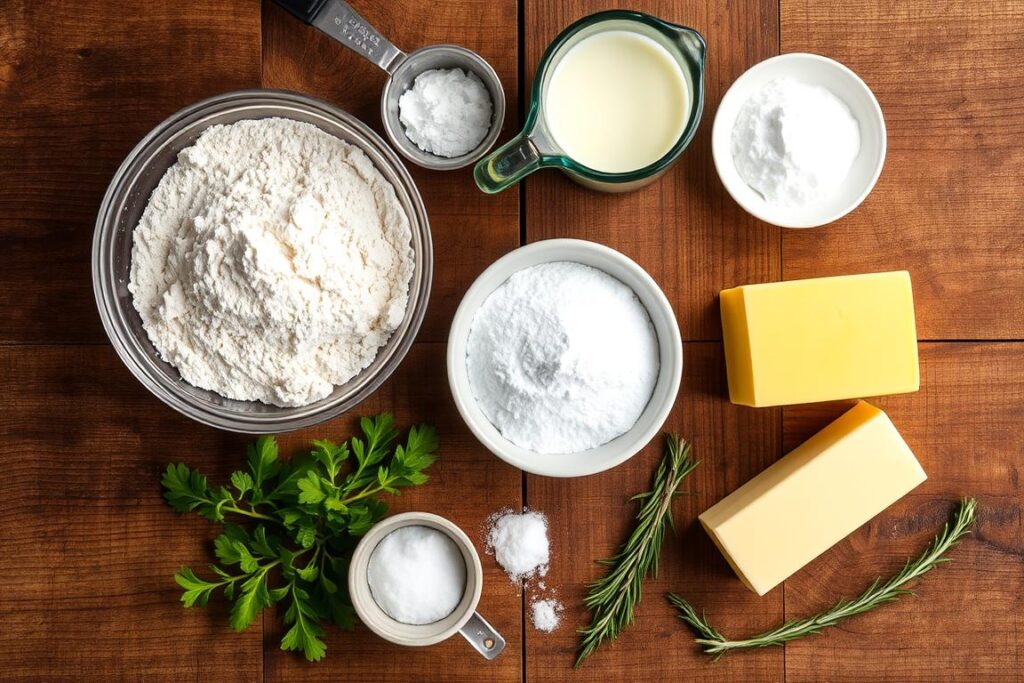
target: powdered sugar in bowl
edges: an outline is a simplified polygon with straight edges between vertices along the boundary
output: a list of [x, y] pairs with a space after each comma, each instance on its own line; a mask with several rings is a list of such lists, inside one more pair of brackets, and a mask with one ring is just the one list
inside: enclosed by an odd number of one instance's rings
[[[498, 457], [526, 471], [547, 476], [569, 477], [593, 474], [621, 464], [648, 443], [660, 429], [674, 403], [680, 385], [683, 361], [681, 338], [671, 305], [652, 278], [638, 264], [608, 247], [582, 240], [558, 239], [535, 243], [511, 252], [488, 268], [468, 290], [455, 316], [449, 336], [447, 366], [450, 386], [458, 411], [479, 440]], [[536, 307], [536, 335], [530, 320], [515, 320], [511, 327], [491, 324], [501, 320], [501, 311], [492, 311], [496, 303], [517, 309]], [[492, 326], [489, 331], [473, 330], [478, 324]], [[597, 334], [607, 338], [599, 343], [589, 343]], [[537, 287], [534, 307], [530, 287]], [[509, 344], [504, 335], [516, 337]]]
[[[432, 275], [432, 246], [426, 213], [415, 184], [395, 153], [372, 130], [347, 113], [321, 101], [293, 93], [265, 90], [251, 90], [224, 94], [187, 107], [164, 121], [136, 146], [113, 178], [100, 210], [93, 245], [93, 285], [101, 317], [115, 350], [135, 377], [158, 398], [185, 415], [210, 426], [247, 433], [274, 433], [318, 424], [352, 408], [382, 384], [404, 358], [424, 317]], [[144, 328], [129, 288], [135, 230], [150, 198], [169, 167], [176, 163], [179, 153], [213, 126], [249, 120], [275, 118], [308, 123], [358, 149], [392, 187], [397, 201], [408, 220], [413, 264], [404, 316], [367, 366], [320, 400], [296, 407], [281, 407], [252, 400], [233, 400], [186, 383], [177, 369], [163, 360]]]

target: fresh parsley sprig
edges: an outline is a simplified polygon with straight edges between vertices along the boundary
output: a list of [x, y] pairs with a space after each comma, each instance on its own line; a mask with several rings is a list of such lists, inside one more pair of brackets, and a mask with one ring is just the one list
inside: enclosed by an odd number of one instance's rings
[[657, 574], [660, 552], [666, 528], [674, 528], [671, 505], [684, 478], [690, 474], [699, 463], [690, 457], [690, 444], [674, 435], [666, 435], [666, 452], [655, 473], [652, 490], [638, 494], [631, 499], [641, 501], [634, 529], [626, 542], [613, 557], [598, 562], [611, 568], [606, 575], [590, 584], [583, 604], [591, 611], [592, 621], [588, 627], [578, 630], [582, 637], [574, 665], [576, 668], [605, 641], [616, 638], [633, 620], [634, 608], [642, 598], [642, 583], [646, 576]]
[[[233, 601], [230, 617], [231, 627], [240, 632], [252, 624], [263, 609], [278, 603], [285, 605], [284, 620], [289, 627], [281, 641], [282, 650], [301, 650], [309, 661], [321, 660], [325, 653], [323, 621], [329, 621], [342, 628], [351, 629], [356, 619], [346, 589], [349, 557], [359, 537], [387, 513], [388, 505], [377, 496], [398, 493], [401, 488], [420, 485], [429, 479], [424, 471], [434, 462], [438, 441], [434, 428], [424, 425], [412, 427], [402, 444], [390, 414], [360, 419], [361, 436], [340, 444], [325, 440], [314, 441], [311, 451], [282, 461], [274, 437], [261, 437], [248, 448], [247, 469], [232, 473], [229, 486], [211, 486], [205, 476], [181, 463], [168, 465], [162, 479], [165, 499], [178, 512], [194, 512], [225, 527], [213, 544], [218, 563], [209, 566], [216, 579], [202, 579], [190, 567], [182, 567], [174, 579], [183, 590], [181, 599], [185, 607], [204, 606], [217, 590]], [[256, 525], [251, 530], [228, 521], [230, 517]]]
[[704, 652], [717, 658], [732, 651], [782, 645], [786, 642], [821, 632], [825, 628], [833, 626], [851, 617], [868, 611], [913, 592], [903, 586], [949, 560], [944, 556], [969, 532], [975, 520], [976, 500], [966, 498], [961, 501], [952, 525], [947, 522], [926, 551], [916, 559], [908, 560], [903, 569], [884, 583], [878, 578], [859, 596], [852, 600], [841, 599], [832, 607], [818, 614], [802, 619], [788, 621], [772, 629], [743, 640], [729, 640], [718, 631], [685, 600], [674, 594], [668, 594], [668, 599], [679, 611], [678, 617], [697, 634], [696, 642], [703, 647]]

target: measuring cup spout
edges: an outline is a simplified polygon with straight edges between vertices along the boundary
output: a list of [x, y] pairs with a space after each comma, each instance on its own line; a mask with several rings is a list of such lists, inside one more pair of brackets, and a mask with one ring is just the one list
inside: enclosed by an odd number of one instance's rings
[[278, 4], [300, 20], [322, 31], [391, 75], [407, 55], [389, 41], [360, 15], [344, 0], [273, 0]]
[[700, 33], [687, 27], [669, 24], [676, 38], [675, 42], [682, 53], [688, 56], [698, 67], [703, 68], [705, 62], [706, 52], [706, 43]]
[[516, 183], [543, 165], [543, 158], [541, 153], [530, 134], [525, 130], [475, 165], [474, 178], [479, 188], [486, 193], [495, 194]]

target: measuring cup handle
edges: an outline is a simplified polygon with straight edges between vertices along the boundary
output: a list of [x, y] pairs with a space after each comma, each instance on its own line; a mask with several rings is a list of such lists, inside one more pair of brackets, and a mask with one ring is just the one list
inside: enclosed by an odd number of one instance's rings
[[495, 194], [518, 182], [526, 176], [542, 166], [542, 156], [537, 146], [529, 135], [523, 132], [477, 163], [474, 169], [474, 177], [477, 185], [484, 193]]
[[501, 653], [505, 646], [505, 639], [482, 617], [475, 611], [472, 616], [460, 630], [460, 634], [483, 656], [489, 660], [493, 660]]
[[383, 35], [367, 22], [344, 0], [273, 0], [300, 20], [317, 28], [352, 50], [378, 66], [390, 74], [407, 55], [386, 39]]

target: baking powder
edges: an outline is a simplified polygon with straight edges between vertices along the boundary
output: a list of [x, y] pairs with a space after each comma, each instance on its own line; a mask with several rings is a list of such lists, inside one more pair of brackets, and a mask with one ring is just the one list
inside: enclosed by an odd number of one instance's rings
[[834, 194], [847, 176], [860, 151], [860, 134], [859, 123], [846, 104], [825, 87], [803, 83], [789, 78], [780, 78], [766, 84], [743, 104], [734, 125], [731, 143], [735, 166], [741, 178], [770, 204], [789, 206], [802, 206]]
[[644, 306], [629, 287], [602, 271], [576, 262], [554, 262], [534, 266], [515, 273], [486, 299], [474, 317], [468, 339], [466, 359], [469, 383], [481, 411], [507, 440], [537, 453], [573, 453], [595, 448], [628, 431], [636, 422], [651, 397], [659, 371], [659, 349], [656, 334]]

